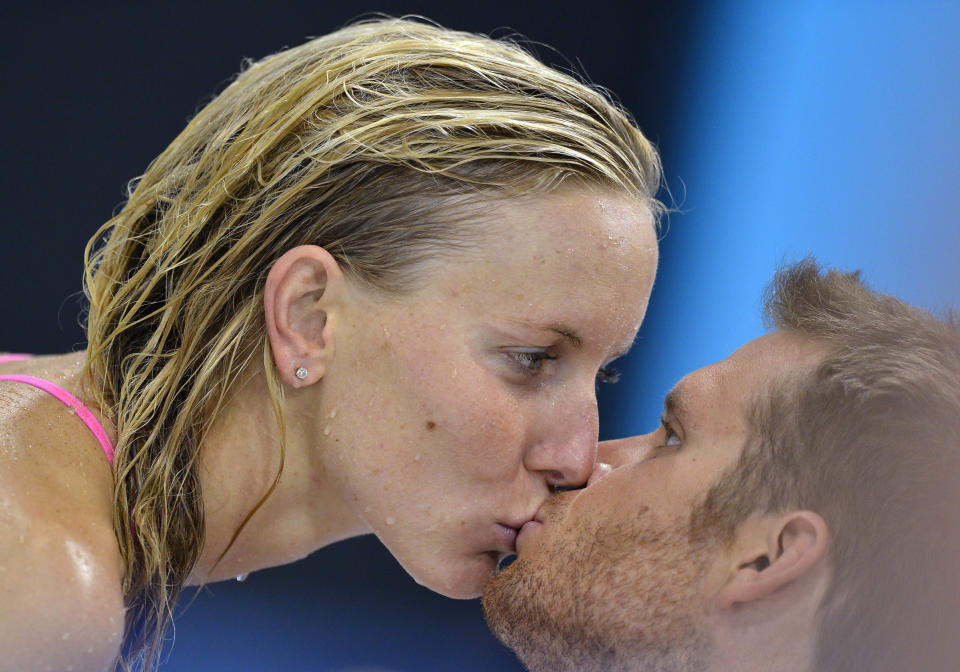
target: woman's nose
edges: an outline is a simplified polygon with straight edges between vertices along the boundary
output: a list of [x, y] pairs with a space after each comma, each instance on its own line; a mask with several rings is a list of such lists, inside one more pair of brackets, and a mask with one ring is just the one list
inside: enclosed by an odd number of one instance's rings
[[547, 436], [527, 450], [524, 461], [528, 470], [543, 473], [550, 486], [577, 487], [584, 485], [593, 471], [597, 456], [597, 440], [598, 426], [595, 414], [588, 414], [573, 426], [569, 423], [557, 423], [550, 430]]

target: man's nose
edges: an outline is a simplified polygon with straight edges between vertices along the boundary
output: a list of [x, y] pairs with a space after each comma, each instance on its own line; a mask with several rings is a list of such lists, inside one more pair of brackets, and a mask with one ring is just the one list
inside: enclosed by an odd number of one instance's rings
[[593, 471], [588, 479], [587, 484], [588, 487], [597, 482], [613, 471], [613, 467], [609, 464], [598, 460]]
[[646, 451], [645, 436], [633, 436], [625, 438], [601, 442], [598, 446], [598, 454], [597, 458], [599, 462], [606, 463], [615, 468], [641, 460]]

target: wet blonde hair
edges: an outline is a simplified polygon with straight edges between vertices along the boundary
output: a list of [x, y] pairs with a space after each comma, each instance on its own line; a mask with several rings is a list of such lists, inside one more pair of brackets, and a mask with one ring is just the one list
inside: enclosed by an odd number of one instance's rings
[[125, 207], [93, 236], [86, 249], [85, 288], [89, 303], [86, 381], [117, 427], [114, 523], [126, 569], [123, 587], [128, 614], [121, 668], [145, 652], [144, 670], [153, 667], [180, 590], [199, 558], [204, 540], [204, 515], [198, 471], [198, 449], [224, 405], [232, 386], [251, 365], [263, 365], [282, 438], [283, 396], [266, 335], [262, 304], [265, 280], [272, 263], [287, 250], [302, 243], [324, 246], [352, 279], [384, 292], [408, 292], [418, 281], [418, 261], [470, 241], [471, 207], [499, 198], [546, 193], [565, 183], [596, 185], [635, 197], [658, 216], [659, 157], [623, 110], [603, 92], [543, 64], [517, 44], [403, 19], [379, 19], [356, 24], [251, 64], [184, 129], [132, 187]]

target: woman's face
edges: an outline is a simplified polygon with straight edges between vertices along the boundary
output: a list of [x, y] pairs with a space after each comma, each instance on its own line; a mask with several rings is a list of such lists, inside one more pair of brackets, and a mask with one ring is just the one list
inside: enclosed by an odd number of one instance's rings
[[657, 266], [657, 244], [651, 217], [641, 202], [619, 195], [582, 188], [491, 205], [484, 219], [485, 238], [468, 249], [445, 254], [424, 270], [428, 282], [412, 294], [388, 298], [350, 286], [347, 308], [337, 326], [334, 358], [321, 383], [321, 408], [315, 429], [327, 480], [418, 582], [449, 597], [475, 597], [502, 555], [513, 552], [516, 530], [533, 517], [553, 485], [581, 485], [595, 465], [598, 422], [595, 388], [607, 366], [630, 347], [645, 312]]

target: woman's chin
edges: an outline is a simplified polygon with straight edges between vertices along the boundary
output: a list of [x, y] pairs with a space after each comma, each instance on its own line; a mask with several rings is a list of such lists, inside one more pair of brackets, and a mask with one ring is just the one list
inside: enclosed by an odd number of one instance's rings
[[429, 568], [405, 568], [417, 583], [443, 596], [454, 599], [474, 599], [480, 597], [484, 585], [491, 575], [496, 570], [501, 554], [493, 551], [479, 554], [472, 559], [453, 561], [440, 565], [435, 565]]

